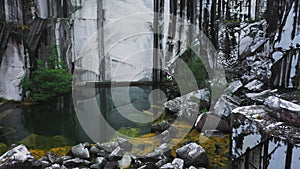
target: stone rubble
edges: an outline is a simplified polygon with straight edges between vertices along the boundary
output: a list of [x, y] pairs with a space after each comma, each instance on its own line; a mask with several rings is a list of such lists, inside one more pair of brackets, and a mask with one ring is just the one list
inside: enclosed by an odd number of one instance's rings
[[[124, 150], [126, 146], [130, 150], [132, 146], [126, 139], [118, 137], [116, 142], [110, 142], [102, 144], [98, 143], [92, 147], [88, 144], [79, 144], [72, 147], [69, 153], [70, 156], [66, 156], [60, 157], [56, 155], [47, 154], [39, 159], [35, 159], [30, 153], [25, 146], [21, 145], [15, 147], [8, 151], [0, 157], [0, 168], [7, 169], [7, 168], [16, 169], [68, 169], [74, 168], [109, 169], [115, 169], [119, 168], [123, 169], [132, 168], [148, 169], [157, 168], [169, 168], [182, 169], [194, 166], [197, 167], [205, 167], [209, 164], [205, 150], [200, 145], [193, 143], [184, 146], [176, 150], [179, 157], [175, 158], [171, 162], [171, 150], [166, 142], [155, 149], [155, 150], [144, 157], [137, 157], [129, 151]], [[111, 152], [106, 150], [113, 150]]]

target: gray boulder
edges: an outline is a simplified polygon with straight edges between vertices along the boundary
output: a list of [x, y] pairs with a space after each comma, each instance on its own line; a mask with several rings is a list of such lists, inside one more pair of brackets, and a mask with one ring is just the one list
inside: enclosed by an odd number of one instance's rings
[[21, 163], [27, 161], [36, 159], [30, 154], [30, 153], [27, 148], [23, 145], [18, 145], [20, 146], [15, 147], [12, 149], [3, 154], [0, 158], [0, 163], [9, 163], [14, 161], [16, 163], [20, 162]]
[[131, 150], [133, 146], [129, 141], [123, 138], [119, 137], [118, 136], [116, 140], [120, 147], [122, 148], [126, 151], [131, 151]]
[[207, 167], [208, 163], [208, 159], [205, 151], [201, 146], [195, 143], [190, 143], [176, 150], [176, 153], [180, 159], [184, 160], [184, 164], [187, 166], [191, 166], [192, 165], [196, 167]]
[[81, 144], [75, 145], [77, 146], [72, 147], [71, 151], [74, 156], [74, 157], [83, 158], [81, 159], [86, 159], [90, 158], [90, 155], [88, 150], [87, 147], [86, 149], [84, 145], [80, 143]]

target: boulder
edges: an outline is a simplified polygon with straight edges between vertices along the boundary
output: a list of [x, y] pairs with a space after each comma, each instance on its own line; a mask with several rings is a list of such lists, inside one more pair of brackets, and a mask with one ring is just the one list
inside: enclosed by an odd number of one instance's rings
[[133, 146], [129, 141], [123, 138], [119, 137], [117, 137], [116, 141], [119, 145], [119, 146], [125, 150], [126, 151], [131, 151]]
[[146, 164], [138, 168], [139, 169], [155, 169], [158, 167], [154, 166], [156, 165], [151, 162], [147, 162]]
[[114, 161], [110, 161], [106, 163], [104, 167], [104, 169], [118, 169], [119, 167], [118, 166], [118, 162]]
[[124, 149], [120, 148], [122, 147], [118, 147], [114, 150], [113, 150], [109, 156], [109, 160], [112, 161], [116, 161], [121, 159], [124, 154]]
[[105, 158], [101, 157], [97, 157], [95, 160], [95, 164], [91, 165], [90, 168], [95, 169], [99, 169], [104, 168], [102, 167], [106, 164], [107, 160]]
[[159, 168], [161, 169], [173, 169], [174, 167], [171, 163], [168, 163], [164, 164], [164, 165]]
[[198, 117], [194, 126], [195, 128], [196, 129], [201, 132], [205, 132], [207, 130], [218, 130], [224, 133], [229, 133], [231, 132], [231, 128], [229, 120], [221, 118], [221, 117], [212, 114], [206, 113], [208, 114], [202, 114]]
[[159, 160], [159, 161], [155, 163], [155, 166], [159, 168], [160, 167], [167, 163], [168, 161], [168, 159], [163, 159]]
[[173, 112], [178, 112], [181, 110], [185, 110], [189, 108], [193, 109], [197, 111], [200, 109], [198, 108], [206, 108], [210, 106], [210, 93], [209, 89], [205, 88], [206, 89], [203, 89], [189, 93], [180, 97], [178, 97], [165, 103], [164, 106], [167, 109]]
[[111, 152], [113, 151], [120, 145], [116, 142], [106, 142], [108, 143], [103, 143], [101, 144], [97, 143], [97, 147], [101, 150], [106, 150], [104, 151]]
[[295, 127], [300, 127], [300, 105], [296, 104], [280, 98], [274, 96], [270, 96], [265, 100], [264, 104], [271, 109], [275, 111], [270, 111], [270, 114], [275, 118], [283, 121], [290, 125], [297, 126]]
[[77, 167], [79, 166], [86, 167], [90, 165], [90, 161], [88, 161], [83, 159], [77, 158], [73, 158], [75, 159], [71, 159], [64, 161], [63, 160], [63, 165], [67, 167], [68, 168]]
[[171, 153], [171, 149], [169, 147], [167, 143], [164, 143], [162, 144], [158, 147], [155, 148], [153, 152], [151, 152], [145, 156], [145, 160], [148, 161], [155, 161], [155, 162], [161, 159], [164, 159], [165, 157], [169, 157]]
[[161, 133], [165, 131], [166, 130], [168, 130], [171, 126], [170, 122], [172, 121], [170, 120], [165, 120], [167, 121], [163, 121], [152, 125], [151, 128], [151, 132], [157, 133]]
[[264, 85], [264, 83], [259, 80], [255, 79], [256, 80], [253, 80], [244, 86], [247, 90], [255, 92], [264, 90], [262, 88]]
[[238, 91], [242, 86], [243, 88], [243, 85], [241, 81], [239, 80], [235, 81], [234, 81], [230, 83], [225, 91], [229, 93], [233, 94]]
[[192, 165], [196, 167], [207, 167], [208, 163], [208, 159], [205, 151], [201, 146], [195, 143], [190, 143], [176, 150], [176, 153], [180, 159], [184, 160], [184, 164], [187, 166], [191, 166]]
[[184, 165], [184, 160], [183, 160], [179, 158], [175, 158], [172, 162], [173, 163], [171, 163], [174, 168], [177, 169], [183, 169]]
[[130, 155], [128, 154], [130, 153], [125, 153], [121, 160], [118, 161], [120, 169], [121, 168], [122, 169], [126, 169], [130, 167], [132, 160]]
[[58, 164], [54, 164], [49, 167], [44, 168], [46, 169], [60, 169], [62, 167]]
[[230, 115], [232, 110], [237, 107], [240, 103], [240, 101], [234, 98], [227, 95], [222, 95], [216, 103], [212, 110], [211, 109], [211, 114], [214, 114], [219, 116], [220, 117], [224, 117], [229, 118]]
[[18, 145], [20, 146], [15, 147], [12, 149], [3, 154], [0, 158], [0, 163], [2, 167], [3, 165], [5, 169], [5, 166], [9, 168], [9, 167], [13, 167], [14, 168], [13, 166], [19, 164], [21, 164], [28, 165], [24, 163], [32, 164], [30, 163], [36, 160], [35, 159], [30, 153], [27, 148], [23, 145]]
[[77, 146], [72, 147], [71, 151], [75, 158], [76, 157], [83, 159], [87, 159], [91, 157], [90, 156], [89, 152], [87, 148], [85, 148], [85, 145], [84, 145], [80, 143], [81, 144], [75, 145]]

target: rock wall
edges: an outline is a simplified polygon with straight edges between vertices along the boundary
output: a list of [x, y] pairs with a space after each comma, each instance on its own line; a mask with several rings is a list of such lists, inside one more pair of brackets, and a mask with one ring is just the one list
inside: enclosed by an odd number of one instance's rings
[[[14, 2], [5, 0], [0, 3], [1, 22], [11, 25], [16, 30], [12, 33], [19, 37], [17, 41], [21, 46], [9, 46], [16, 44], [9, 38], [5, 38], [1, 28], [0, 40], [9, 39], [1, 47], [0, 58], [4, 57], [4, 52], [9, 59], [20, 58], [24, 61], [23, 66], [23, 77], [29, 73], [26, 69], [31, 71], [36, 68], [36, 59], [47, 60], [47, 52], [51, 46], [55, 46], [61, 61], [65, 62], [70, 72], [77, 68], [78, 78], [87, 81], [121, 81], [151, 79], [153, 64], [159, 69], [167, 69], [170, 60], [174, 59], [181, 51], [186, 49], [184, 43], [189, 44], [197, 40], [197, 35], [201, 30], [208, 37], [213, 45], [218, 51], [220, 56], [224, 56], [224, 62], [233, 62], [243, 55], [243, 42], [260, 43], [261, 37], [253, 37], [240, 31], [243, 27], [243, 22], [251, 22], [266, 19], [267, 23], [266, 35], [269, 41], [263, 41], [265, 54], [273, 51], [273, 47], [277, 49], [290, 50], [290, 47], [297, 48], [299, 20], [299, 0], [279, 0], [274, 3], [270, 0], [224, 1], [220, 0], [194, 1], [179, 0], [171, 1], [144, 1], [138, 2], [130, 0], [116, 2], [105, 0], [101, 1], [93, 0], [73, 0], [69, 1], [63, 0], [18, 0]], [[6, 82], [2, 82], [0, 97], [22, 99], [9, 96]], [[8, 76], [13, 79], [19, 78], [19, 71], [11, 70], [12, 74], [4, 76], [4, 68], [2, 68], [1, 79]], [[35, 24], [43, 19], [45, 23], [40, 29], [33, 30]], [[25, 65], [25, 59], [28, 47], [30, 58], [30, 68]], [[8, 52], [12, 48], [19, 48], [25, 52]], [[276, 86], [287, 87], [299, 85], [297, 81], [292, 85], [283, 85], [273, 84]], [[20, 94], [21, 91], [16, 85], [13, 90]], [[147, 14], [154, 11], [162, 13], [157, 15]], [[139, 16], [123, 17], [140, 12]], [[203, 37], [198, 37], [198, 42], [203, 43]], [[142, 35], [134, 35], [138, 32], [146, 32]], [[3, 67], [10, 67], [6, 63], [2, 62]], [[182, 20], [167, 15], [179, 16]], [[197, 28], [190, 28], [194, 24]], [[30, 37], [34, 41], [29, 41]], [[215, 62], [211, 60], [209, 64]], [[159, 49], [157, 51], [151, 48]], [[291, 82], [291, 76], [288, 81]], [[38, 35], [33, 37], [27, 36]]]
[[17, 26], [21, 27], [24, 23], [25, 18], [23, 14], [23, 1], [19, 0], [13, 2], [8, 0], [4, 0], [3, 3], [0, 3], [0, 8], [4, 9], [3, 17], [1, 22], [5, 21], [6, 23], [3, 23], [3, 26], [8, 26], [5, 24], [8, 23], [11, 25], [17, 25], [15, 26], [11, 26], [6, 29], [11, 29], [10, 31], [6, 31], [0, 32], [4, 35], [1, 39], [6, 45], [1, 47], [3, 51], [1, 52], [2, 54], [0, 61], [1, 61], [0, 74], [1, 81], [0, 82], [0, 97], [12, 100], [21, 100], [21, 95], [22, 91], [19, 86], [20, 82], [25, 75], [27, 66], [26, 63], [26, 51], [24, 46], [24, 42], [20, 36], [15, 31]]

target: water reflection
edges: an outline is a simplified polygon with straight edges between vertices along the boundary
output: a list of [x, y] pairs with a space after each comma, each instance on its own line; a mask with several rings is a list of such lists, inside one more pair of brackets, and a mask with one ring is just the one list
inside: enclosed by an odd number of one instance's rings
[[[150, 108], [150, 104], [148, 96], [150, 92], [150, 87], [141, 88], [137, 87], [130, 87], [129, 91], [124, 88], [116, 88], [112, 89], [108, 88], [98, 89], [93, 88], [94, 92], [89, 91], [89, 88], [82, 89], [85, 97], [80, 100], [73, 99], [71, 94], [62, 97], [54, 100], [46, 104], [38, 105], [23, 106], [10, 103], [0, 106], [0, 132], [0, 142], [4, 143], [8, 145], [17, 144], [26, 140], [31, 140], [30, 147], [35, 148], [42, 147], [39, 145], [34, 146], [33, 142], [41, 136], [49, 139], [56, 136], [62, 137], [68, 140], [67, 142], [72, 145], [81, 142], [105, 142], [110, 140], [115, 134], [115, 130], [130, 128], [139, 128], [139, 134], [150, 133], [152, 117], [142, 112]], [[114, 103], [111, 94], [112, 90], [115, 94], [114, 99], [119, 101]], [[87, 97], [89, 92], [94, 94], [94, 97]], [[127, 96], [129, 99], [123, 98]], [[58, 144], [53, 146], [61, 146]], [[51, 145], [47, 148], [52, 148]], [[62, 143], [64, 146], [66, 143]]]
[[286, 139], [275, 137], [270, 136], [264, 131], [260, 128], [259, 124], [248, 119], [242, 115], [234, 115], [234, 125], [232, 136], [232, 149], [233, 167], [238, 169], [245, 168], [257, 168], [272, 169], [276, 168], [297, 169], [300, 164], [300, 145], [291, 144]]

